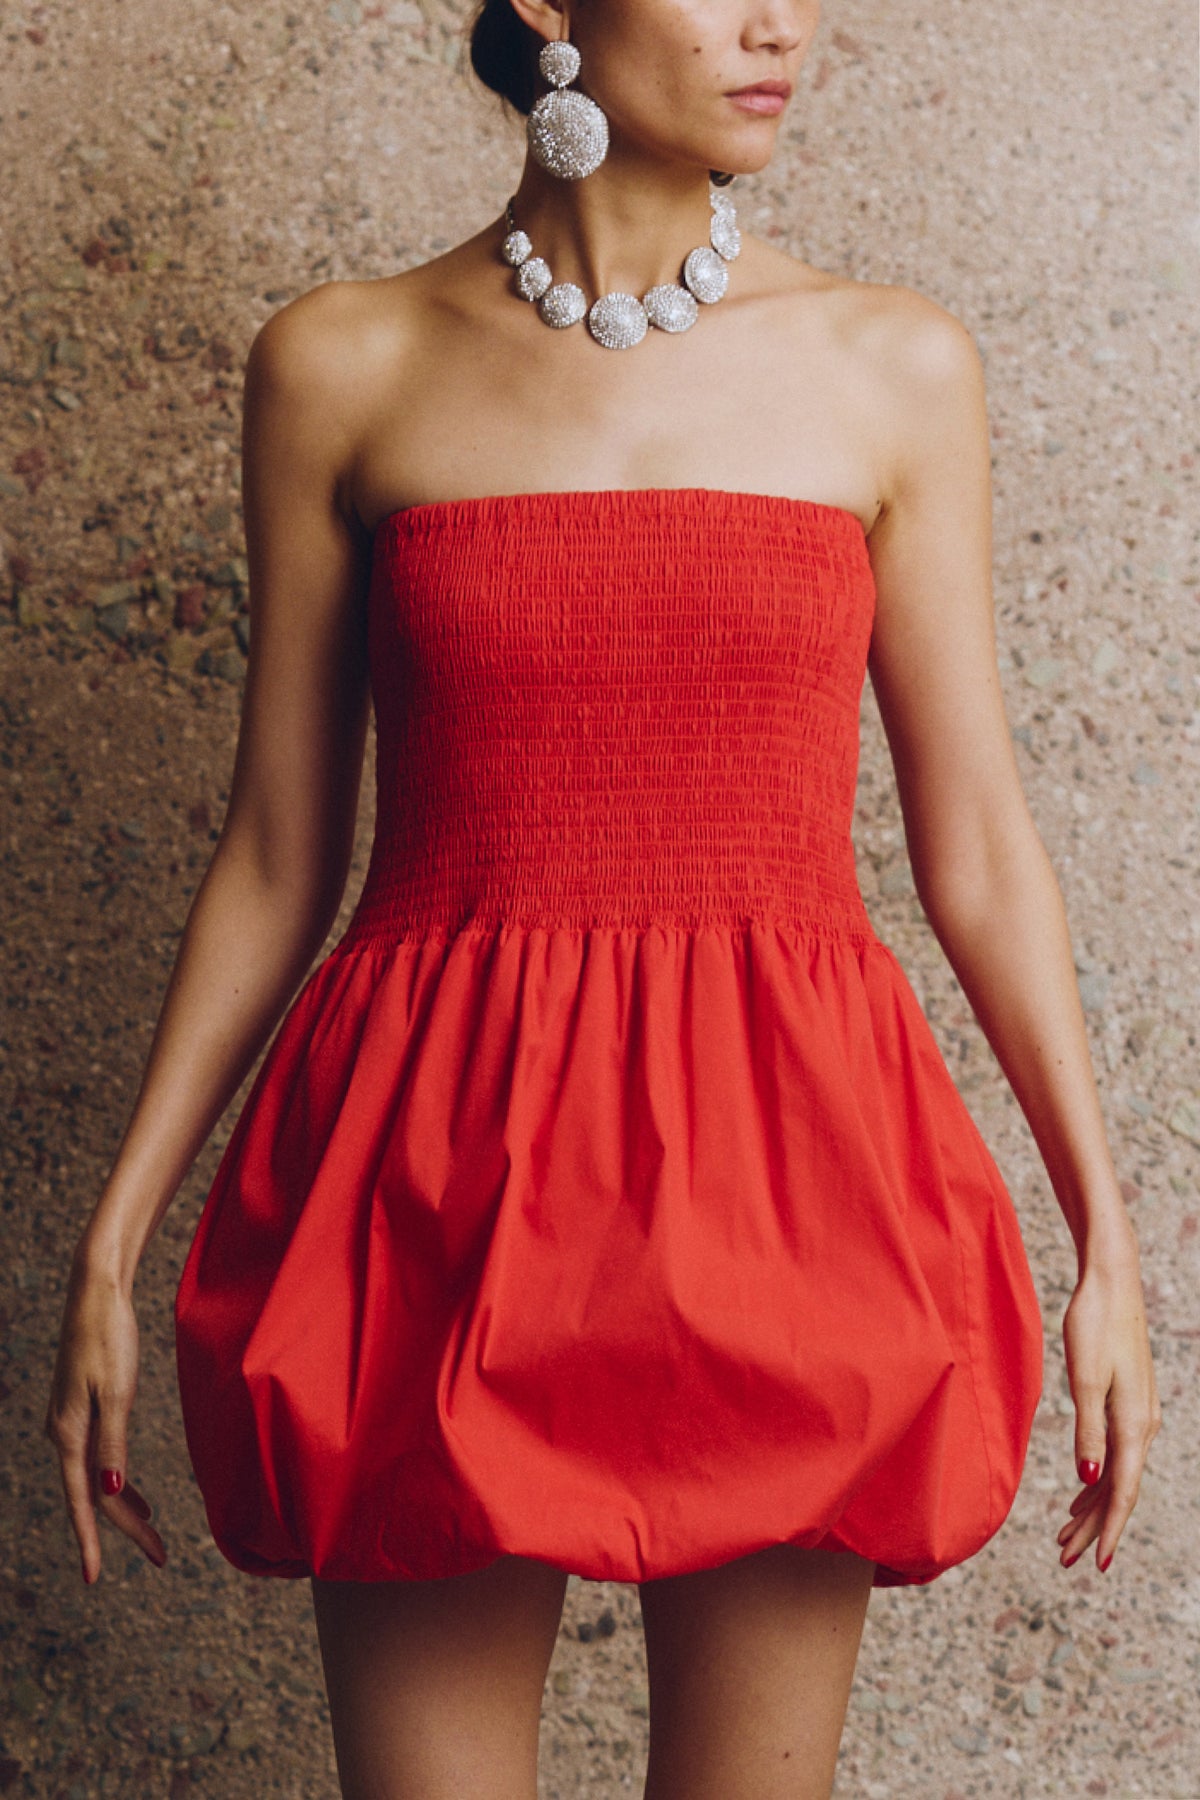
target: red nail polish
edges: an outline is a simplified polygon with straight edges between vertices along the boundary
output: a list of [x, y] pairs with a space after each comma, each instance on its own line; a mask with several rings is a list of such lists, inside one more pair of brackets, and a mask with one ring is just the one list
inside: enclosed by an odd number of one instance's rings
[[1081, 1460], [1078, 1465], [1080, 1478], [1086, 1485], [1095, 1485], [1100, 1477], [1100, 1466], [1098, 1462], [1087, 1460]]
[[1099, 1564], [1101, 1572], [1106, 1572], [1110, 1565], [1113, 1559], [1114, 1552], [1110, 1552], [1107, 1558]]
[[90, 1586], [90, 1582], [86, 1564], [81, 1558], [81, 1570], [84, 1582]]
[[1082, 1552], [1077, 1552], [1065, 1559], [1062, 1566], [1065, 1568], [1071, 1567], [1079, 1558]]
[[107, 1495], [114, 1495], [120, 1492], [123, 1485], [123, 1479], [121, 1473], [118, 1469], [107, 1469], [101, 1469], [101, 1478], [103, 1490]]

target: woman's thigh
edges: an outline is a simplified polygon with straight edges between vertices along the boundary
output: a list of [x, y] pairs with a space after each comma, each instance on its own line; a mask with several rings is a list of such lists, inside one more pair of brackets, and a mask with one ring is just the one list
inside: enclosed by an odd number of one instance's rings
[[650, 1745], [645, 1800], [828, 1800], [871, 1589], [874, 1563], [850, 1553], [776, 1545], [713, 1569], [641, 1583], [640, 1591], [649, 1679]]
[[353, 1800], [536, 1800], [539, 1719], [545, 1681], [557, 1637], [567, 1579], [567, 1573], [530, 1559], [506, 1556], [480, 1571], [434, 1581], [366, 1583], [311, 1581], [312, 1595], [342, 1793]]

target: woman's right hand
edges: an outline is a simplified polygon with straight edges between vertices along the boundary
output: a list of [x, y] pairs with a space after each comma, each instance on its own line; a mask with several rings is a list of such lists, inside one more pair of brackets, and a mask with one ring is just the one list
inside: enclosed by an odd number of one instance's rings
[[[149, 1522], [151, 1508], [142, 1495], [125, 1479], [128, 1420], [137, 1385], [138, 1331], [130, 1295], [115, 1280], [88, 1266], [82, 1241], [73, 1258], [44, 1430], [58, 1451], [67, 1506], [80, 1551], [83, 1580], [91, 1584], [102, 1567], [97, 1512], [137, 1544], [157, 1567], [165, 1564], [166, 1550], [156, 1529]], [[103, 1482], [100, 1471], [117, 1471]]]

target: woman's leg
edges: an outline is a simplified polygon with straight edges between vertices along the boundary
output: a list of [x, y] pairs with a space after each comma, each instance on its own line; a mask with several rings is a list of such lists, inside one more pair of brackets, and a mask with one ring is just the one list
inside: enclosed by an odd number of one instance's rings
[[650, 1745], [645, 1800], [829, 1800], [875, 1564], [853, 1554], [776, 1545], [716, 1568], [639, 1584], [649, 1677]]
[[433, 1581], [364, 1583], [311, 1581], [342, 1794], [353, 1800], [536, 1800], [538, 1732], [544, 1686], [558, 1631], [567, 1573], [531, 1559], [504, 1556], [484, 1570]]

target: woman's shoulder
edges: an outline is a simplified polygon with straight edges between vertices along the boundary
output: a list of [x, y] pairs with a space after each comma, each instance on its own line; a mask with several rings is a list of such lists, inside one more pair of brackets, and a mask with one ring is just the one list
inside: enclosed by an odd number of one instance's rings
[[259, 328], [251, 345], [247, 366], [257, 363], [281, 378], [316, 387], [319, 391], [349, 393], [359, 386], [369, 388], [379, 365], [394, 354], [396, 335], [404, 331], [406, 276], [402, 274], [372, 279], [329, 279], [282, 304]]
[[366, 430], [379, 411], [382, 397], [393, 392], [397, 369], [413, 361], [405, 347], [417, 335], [410, 324], [411, 310], [399, 297], [405, 278], [388, 277], [377, 279], [327, 280], [284, 303], [260, 325], [249, 347], [244, 373], [244, 409], [248, 432], [272, 434], [281, 442], [309, 443], [337, 469], [339, 482], [358, 459]]
[[971, 332], [962, 320], [944, 305], [923, 292], [906, 285], [855, 280], [843, 284], [846, 290], [842, 302], [847, 327], [864, 355], [902, 381], [920, 384], [959, 379], [980, 359]]
[[756, 268], [764, 287], [777, 293], [785, 314], [798, 330], [811, 337], [815, 314], [833, 347], [854, 353], [887, 374], [921, 380], [959, 373], [977, 354], [969, 328], [951, 311], [929, 295], [908, 285], [855, 278], [811, 264], [772, 244], [755, 239]]
[[[894, 467], [927, 454], [928, 441], [965, 428], [974, 432], [986, 417], [986, 383], [982, 360], [971, 331], [955, 313], [927, 293], [906, 284], [859, 279], [801, 263], [788, 256], [791, 288], [782, 305], [782, 339], [794, 348], [798, 363], [807, 369], [818, 367], [839, 396], [845, 414], [865, 420], [882, 465]], [[780, 280], [789, 273], [780, 266]], [[771, 347], [778, 354], [778, 336]]]

